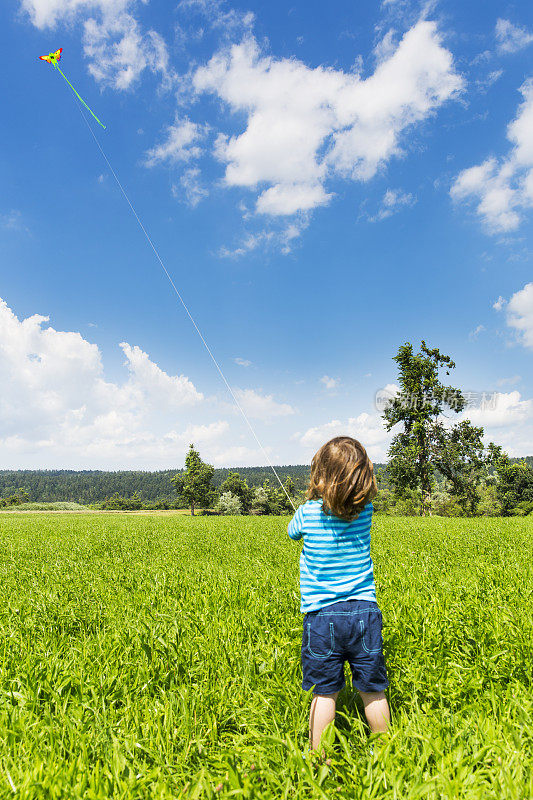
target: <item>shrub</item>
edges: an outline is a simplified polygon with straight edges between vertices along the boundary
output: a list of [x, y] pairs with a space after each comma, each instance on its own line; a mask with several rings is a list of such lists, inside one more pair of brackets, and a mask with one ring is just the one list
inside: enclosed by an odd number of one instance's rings
[[140, 510], [143, 506], [142, 498], [141, 498], [136, 491], [130, 498], [121, 497], [117, 492], [111, 498], [106, 498], [102, 505], [102, 509], [111, 510]]
[[498, 492], [496, 486], [493, 484], [482, 486], [480, 492], [480, 501], [478, 507], [478, 514], [482, 516], [500, 516], [502, 513], [502, 507], [498, 497]]
[[220, 512], [225, 515], [242, 515], [242, 504], [240, 498], [228, 491], [223, 493], [220, 497], [215, 507], [215, 510]]
[[251, 510], [252, 514], [259, 515], [264, 515], [269, 513], [269, 505], [268, 496], [266, 490], [262, 487], [258, 487], [254, 490]]
[[527, 516], [533, 513], [533, 501], [521, 501], [516, 506], [511, 509], [510, 514], [513, 516]]
[[431, 513], [434, 515], [448, 517], [457, 517], [465, 515], [463, 509], [456, 499], [446, 492], [442, 491], [437, 491], [432, 496], [430, 506]]

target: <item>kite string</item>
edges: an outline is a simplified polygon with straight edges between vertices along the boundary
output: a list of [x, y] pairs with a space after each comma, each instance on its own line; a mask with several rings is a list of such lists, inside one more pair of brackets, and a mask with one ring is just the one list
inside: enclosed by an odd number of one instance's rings
[[296, 510], [294, 503], [256, 433], [246, 414], [237, 399], [220, 366], [208, 345], [198, 326], [165, 266], [160, 255], [137, 213], [118, 177], [95, 134], [88, 122], [81, 108], [78, 108], [99, 150], [145, 236], [179, 300], [193, 325], [233, 400], [241, 414], [274, 474], [294, 511]]

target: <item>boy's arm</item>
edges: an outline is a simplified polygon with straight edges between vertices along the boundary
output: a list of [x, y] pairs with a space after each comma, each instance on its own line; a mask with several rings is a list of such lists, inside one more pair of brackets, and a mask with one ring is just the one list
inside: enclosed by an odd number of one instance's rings
[[295, 513], [293, 517], [288, 526], [288, 534], [290, 538], [294, 540], [298, 540], [302, 538], [303, 532], [303, 515], [302, 506], [300, 506]]

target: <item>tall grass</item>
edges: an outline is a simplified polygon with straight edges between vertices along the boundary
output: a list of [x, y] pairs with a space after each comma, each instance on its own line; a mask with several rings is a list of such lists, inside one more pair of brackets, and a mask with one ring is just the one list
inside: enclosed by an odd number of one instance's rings
[[533, 797], [533, 657], [533, 524], [529, 519], [423, 519], [379, 517], [375, 522], [373, 553], [384, 628], [393, 718], [392, 735], [369, 742], [359, 704], [348, 685], [339, 698], [336, 730], [329, 730], [328, 763], [314, 764], [302, 758], [307, 742], [308, 694], [301, 691], [298, 545], [288, 539], [284, 518], [232, 518], [16, 515], [0, 514], [0, 617], [0, 798], [154, 799], [171, 798], [342, 798], [524, 800]]

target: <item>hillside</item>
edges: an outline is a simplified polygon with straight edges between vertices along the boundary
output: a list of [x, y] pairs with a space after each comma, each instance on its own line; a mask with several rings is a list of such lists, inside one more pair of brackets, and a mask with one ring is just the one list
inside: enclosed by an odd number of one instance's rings
[[[18, 488], [23, 488], [28, 492], [31, 501], [40, 502], [68, 501], [87, 504], [101, 501], [115, 493], [124, 496], [130, 496], [137, 491], [145, 501], [153, 501], [159, 498], [175, 499], [175, 493], [170, 480], [180, 469], [157, 471], [117, 471], [29, 470], [0, 470], [0, 497], [11, 496]], [[259, 486], [267, 479], [276, 481], [272, 471], [269, 467], [239, 467], [215, 469], [214, 482], [215, 486], [219, 486], [231, 471], [237, 471], [252, 486]], [[289, 475], [294, 481], [297, 489], [304, 489], [307, 483], [309, 474], [309, 465], [288, 465], [275, 467], [283, 481]]]
[[[21, 487], [29, 493], [30, 500], [36, 502], [54, 502], [58, 501], [75, 502], [86, 504], [102, 501], [115, 493], [128, 497], [137, 491], [145, 501], [154, 501], [159, 498], [174, 499], [176, 495], [169, 480], [180, 470], [155, 471], [106, 471], [92, 470], [86, 471], [64, 470], [0, 470], [0, 497], [8, 497]], [[215, 469], [214, 480], [215, 486], [219, 486], [231, 471], [236, 471], [252, 486], [260, 486], [267, 479], [275, 483], [275, 478], [270, 467], [230, 467]], [[297, 489], [306, 489], [309, 476], [309, 465], [283, 465], [274, 467], [283, 481], [289, 475], [293, 480]], [[511, 459], [511, 461], [524, 461], [533, 467], [533, 455], [521, 459]], [[378, 473], [386, 465], [374, 464]]]

